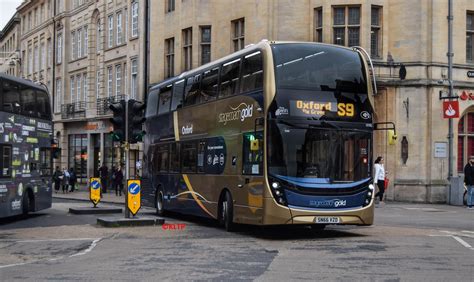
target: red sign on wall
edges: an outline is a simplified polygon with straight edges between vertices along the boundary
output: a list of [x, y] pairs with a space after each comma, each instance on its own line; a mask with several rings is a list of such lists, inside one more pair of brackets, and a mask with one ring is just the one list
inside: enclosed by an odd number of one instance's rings
[[459, 118], [459, 102], [457, 101], [443, 101], [443, 117], [446, 118]]

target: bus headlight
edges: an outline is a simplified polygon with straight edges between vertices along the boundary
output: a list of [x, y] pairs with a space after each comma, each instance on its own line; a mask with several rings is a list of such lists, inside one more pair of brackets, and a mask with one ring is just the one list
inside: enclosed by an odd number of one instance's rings
[[287, 205], [287, 203], [285, 195], [284, 188], [279, 182], [280, 181], [270, 181], [271, 185], [271, 189], [270, 189], [277, 203], [281, 205]]
[[373, 184], [369, 184], [369, 186], [368, 186], [370, 190], [374, 191], [375, 189], [374, 185]]

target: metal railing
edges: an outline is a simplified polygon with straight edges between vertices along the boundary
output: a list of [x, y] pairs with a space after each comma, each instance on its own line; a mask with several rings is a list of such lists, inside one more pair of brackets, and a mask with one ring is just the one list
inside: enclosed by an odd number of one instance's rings
[[61, 117], [62, 119], [83, 118], [86, 116], [86, 102], [82, 101], [78, 102], [66, 104], [62, 104], [61, 107]]
[[109, 108], [110, 104], [113, 103], [121, 101], [119, 100], [124, 100], [126, 97], [126, 95], [116, 95], [118, 96], [113, 96], [105, 98], [101, 98], [97, 99], [97, 115], [100, 116], [101, 116], [113, 113], [112, 112]]

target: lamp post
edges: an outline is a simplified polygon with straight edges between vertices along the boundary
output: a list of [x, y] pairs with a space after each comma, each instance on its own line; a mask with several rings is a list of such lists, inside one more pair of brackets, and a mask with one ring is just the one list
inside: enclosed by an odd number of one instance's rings
[[[453, 1], [449, 0], [448, 3], [448, 18], [447, 16], [448, 22], [448, 51], [447, 55], [448, 59], [448, 76], [449, 90], [448, 97], [453, 98], [453, 80], [452, 75], [453, 67], [453, 63], [452, 59], [454, 55], [453, 52], [452, 39], [453, 41]], [[448, 145], [449, 149], [448, 158], [448, 179], [451, 180], [453, 173], [453, 159], [454, 161], [453, 152], [453, 120], [449, 118], [448, 123]], [[450, 187], [451, 190], [451, 184]]]

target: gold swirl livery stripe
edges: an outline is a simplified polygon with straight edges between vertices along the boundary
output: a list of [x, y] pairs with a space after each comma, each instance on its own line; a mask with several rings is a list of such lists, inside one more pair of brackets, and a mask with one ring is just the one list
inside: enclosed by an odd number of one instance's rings
[[215, 218], [206, 208], [201, 201], [197, 198], [196, 193], [193, 189], [189, 180], [188, 176], [185, 174], [183, 174], [183, 178], [187, 187], [190, 191], [192, 196], [198, 205], [209, 215], [213, 218]]

